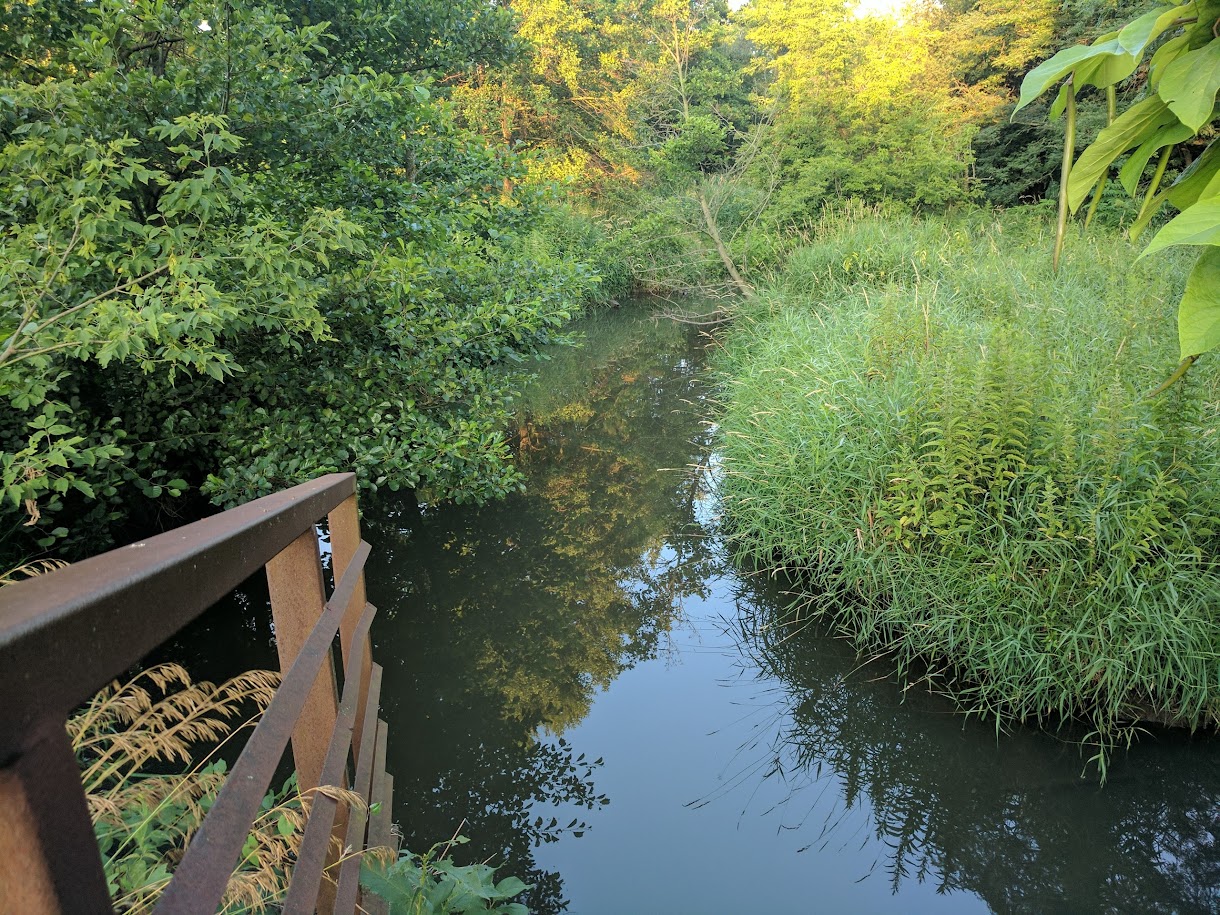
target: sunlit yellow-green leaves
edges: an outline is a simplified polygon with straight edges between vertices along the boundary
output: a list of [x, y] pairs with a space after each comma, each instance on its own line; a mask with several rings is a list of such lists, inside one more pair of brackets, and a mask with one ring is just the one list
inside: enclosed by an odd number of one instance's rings
[[[1059, 83], [1064, 83], [1050, 113], [1053, 119], [1064, 109], [1066, 100], [1084, 85], [1109, 86], [1130, 76], [1147, 50], [1164, 37], [1151, 59], [1142, 96], [1101, 132], [1073, 164], [1071, 149], [1065, 149], [1066, 207], [1075, 213], [1090, 194], [1104, 183], [1117, 159], [1130, 153], [1119, 173], [1120, 184], [1134, 197], [1154, 156], [1159, 160], [1145, 192], [1144, 203], [1131, 231], [1136, 238], [1167, 201], [1182, 211], [1158, 233], [1141, 257], [1177, 245], [1206, 246], [1179, 306], [1179, 334], [1182, 358], [1197, 356], [1220, 345], [1216, 304], [1220, 297], [1220, 271], [1214, 246], [1220, 245], [1220, 199], [1216, 183], [1220, 159], [1211, 145], [1195, 159], [1166, 191], [1158, 187], [1176, 145], [1192, 140], [1212, 123], [1220, 80], [1220, 41], [1213, 26], [1220, 14], [1218, 3], [1200, 2], [1158, 7], [1130, 22], [1118, 32], [1104, 35], [1092, 44], [1067, 47], [1029, 72], [1023, 82], [1019, 109]], [[1062, 235], [1057, 236], [1056, 262]]]
[[1220, 250], [1210, 246], [1198, 259], [1188, 279], [1183, 297], [1179, 305], [1178, 327], [1180, 348], [1183, 358], [1208, 352], [1220, 345]]

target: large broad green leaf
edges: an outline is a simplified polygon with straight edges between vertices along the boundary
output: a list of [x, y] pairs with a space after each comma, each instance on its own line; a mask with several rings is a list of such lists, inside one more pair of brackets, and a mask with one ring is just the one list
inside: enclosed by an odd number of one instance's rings
[[495, 894], [502, 899], [509, 899], [530, 888], [525, 883], [518, 878], [512, 876], [502, 879], [495, 887]]
[[418, 867], [405, 869], [397, 865], [389, 868], [378, 862], [371, 863], [366, 859], [361, 865], [360, 882], [362, 887], [390, 904], [391, 912], [396, 913], [409, 911], [424, 878], [423, 871]]
[[1208, 200], [1213, 198], [1220, 199], [1220, 171], [1213, 174], [1210, 180], [1203, 188], [1198, 196], [1197, 200]]
[[1106, 54], [1090, 60], [1080, 65], [1075, 72], [1074, 84], [1078, 87], [1091, 86], [1103, 89], [1116, 84], [1132, 75], [1138, 67], [1142, 55], [1124, 54]]
[[1174, 245], [1197, 245], [1220, 246], [1220, 198], [1206, 198], [1190, 207], [1166, 224], [1154, 237], [1140, 258]]
[[1220, 172], [1220, 141], [1213, 141], [1204, 150], [1177, 178], [1164, 193], [1168, 201], [1180, 211], [1187, 209], [1203, 197], [1210, 196], [1206, 191], [1211, 182]]
[[1220, 40], [1213, 41], [1176, 59], [1166, 68], [1157, 91], [1181, 121], [1196, 131], [1211, 120], [1217, 92], [1220, 88]]
[[1100, 132], [1096, 140], [1086, 149], [1072, 169], [1068, 183], [1068, 200], [1070, 209], [1075, 212], [1110, 165], [1118, 156], [1148, 141], [1162, 129], [1176, 121], [1175, 115], [1158, 96], [1152, 96], [1132, 106], [1111, 124]]
[[1166, 68], [1178, 58], [1189, 51], [1189, 38], [1185, 35], [1181, 35], [1167, 41], [1155, 51], [1149, 64], [1149, 83], [1154, 89], [1158, 87], [1160, 83]]
[[1122, 28], [1118, 36], [1118, 43], [1128, 54], [1139, 54], [1145, 50], [1149, 44], [1177, 22], [1193, 11], [1193, 5], [1188, 4], [1177, 6], [1161, 6], [1154, 9], [1132, 21]]
[[1092, 86], [1103, 89], [1125, 79], [1134, 73], [1143, 55], [1126, 51], [1120, 41], [1118, 32], [1111, 32], [1096, 39], [1090, 47], [1101, 52], [1082, 62], [1074, 68], [1073, 86], [1077, 94], [1083, 86]]
[[1118, 42], [1117, 36], [1098, 44], [1090, 45], [1075, 45], [1062, 50], [1029, 72], [1023, 80], [1018, 104], [1014, 110], [1014, 114], [1041, 95], [1051, 86], [1075, 70], [1082, 62], [1105, 56], [1129, 56]]
[[1151, 157], [1162, 148], [1181, 142], [1194, 136], [1194, 131], [1185, 125], [1177, 123], [1164, 128], [1142, 144], [1130, 157], [1119, 172], [1119, 181], [1130, 196], [1135, 194], [1141, 177]]
[[1179, 305], [1178, 326], [1181, 355], [1183, 359], [1209, 351], [1220, 345], [1220, 249], [1210, 247], [1200, 255], [1188, 279], [1183, 297]]
[[[1078, 45], [1065, 48], [1029, 72], [1023, 81], [1019, 101], [1013, 113], [1024, 107], [1070, 73], [1074, 74], [1075, 90], [1087, 85], [1105, 88], [1126, 79], [1134, 73], [1148, 45], [1174, 24], [1186, 10], [1188, 6], [1161, 6], [1129, 23], [1123, 30], [1103, 35], [1090, 45]], [[1062, 96], [1056, 103], [1057, 111], [1062, 111]]]

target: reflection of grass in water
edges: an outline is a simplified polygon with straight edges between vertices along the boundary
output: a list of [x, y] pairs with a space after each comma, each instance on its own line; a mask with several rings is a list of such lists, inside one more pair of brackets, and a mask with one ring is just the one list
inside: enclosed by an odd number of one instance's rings
[[662, 348], [684, 345], [686, 329], [672, 320], [653, 318], [659, 304], [645, 300], [612, 310], [601, 309], [574, 323], [569, 329], [580, 341], [577, 347], [553, 347], [543, 352], [544, 363], [530, 368], [536, 374], [524, 388], [517, 404], [519, 412], [529, 412], [538, 422], [572, 420], [571, 412], [587, 399], [587, 395], [616, 367]]
[[850, 645], [833, 638], [825, 624], [784, 625], [788, 598], [757, 578], [747, 584], [734, 630], [741, 654], [757, 664], [763, 678], [781, 683], [763, 699], [772, 706], [739, 756], [742, 790], [753, 794], [752, 780], [781, 784], [784, 830], [803, 829], [810, 851], [833, 850], [859, 835], [845, 828], [863, 801], [876, 834], [890, 849], [876, 868], [886, 870], [895, 892], [906, 879], [934, 882], [941, 890], [977, 892], [995, 911], [1215, 911], [1220, 897], [1220, 852], [1213, 838], [1220, 829], [1220, 790], [1210, 752], [1180, 737], [1162, 736], [1163, 746], [1138, 747], [1102, 793], [1080, 776], [1081, 756], [1048, 735], [1023, 730], [998, 746], [989, 727], [961, 723], [933, 695], [900, 688], [873, 667], [855, 669]]

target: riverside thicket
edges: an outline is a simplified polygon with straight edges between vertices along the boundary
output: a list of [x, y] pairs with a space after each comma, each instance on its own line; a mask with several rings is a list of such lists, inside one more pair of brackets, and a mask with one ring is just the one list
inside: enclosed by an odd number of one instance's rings
[[1196, 727], [1215, 723], [1220, 706], [1220, 638], [1214, 611], [1220, 588], [1220, 454], [1215, 427], [1216, 379], [1202, 372], [1154, 400], [1147, 397], [1174, 356], [1169, 309], [1185, 279], [1184, 262], [1171, 257], [1130, 267], [1135, 250], [1117, 237], [1072, 240], [1059, 274], [1053, 275], [1044, 253], [1054, 226], [1036, 216], [981, 214], [914, 221], [848, 209], [823, 220], [815, 239], [793, 256], [785, 274], [742, 310], [719, 364], [725, 378], [723, 494], [731, 537], [746, 559], [793, 572], [804, 587], [793, 618], [828, 612], [864, 653], [892, 655], [900, 671], [950, 691], [970, 710], [997, 720], [1088, 721], [1105, 749], [1142, 719], [1157, 718]]

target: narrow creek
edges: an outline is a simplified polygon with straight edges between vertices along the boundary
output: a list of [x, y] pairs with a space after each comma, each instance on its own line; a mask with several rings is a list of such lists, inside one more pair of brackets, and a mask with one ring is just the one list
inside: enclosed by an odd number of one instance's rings
[[587, 344], [546, 364], [520, 409], [518, 444], [527, 492], [483, 509], [446, 507], [415, 512], [387, 502], [368, 507], [373, 599], [385, 613], [374, 634], [382, 663], [400, 822], [414, 850], [461, 831], [472, 839], [461, 854], [495, 861], [535, 886], [528, 902], [537, 913], [954, 912], [1215, 911], [1220, 902], [1220, 744], [1156, 734], [1117, 762], [1104, 789], [1087, 777], [1080, 749], [1054, 737], [1024, 731], [998, 738], [990, 725], [964, 721], [935, 697], [902, 693], [878, 672], [861, 669], [842, 641], [808, 631], [786, 640], [766, 626], [784, 602], [778, 591], [735, 571], [716, 535], [704, 337], [693, 327], [652, 320], [646, 305], [595, 315], [582, 328]]
[[391, 723], [388, 767], [395, 777], [396, 816], [409, 848], [420, 852], [460, 831], [472, 841], [454, 853], [461, 862], [487, 859], [534, 885], [526, 901], [534, 913], [988, 912], [1214, 912], [1220, 904], [1220, 741], [1154, 733], [1114, 760], [1107, 785], [1099, 787], [1077, 745], [1025, 729], [997, 737], [994, 726], [962, 719], [937, 697], [898, 689], [883, 671], [862, 668], [842, 641], [810, 629], [786, 638], [772, 626], [785, 598], [767, 579], [738, 574], [717, 537], [706, 340], [695, 327], [659, 320], [642, 304], [596, 315], [584, 322], [585, 347], [556, 354], [520, 406], [516, 436], [527, 491], [485, 508], [423, 506], [390, 497], [365, 501], [365, 535], [372, 545], [369, 597], [381, 610], [373, 632], [376, 656], [385, 668], [382, 715]]

